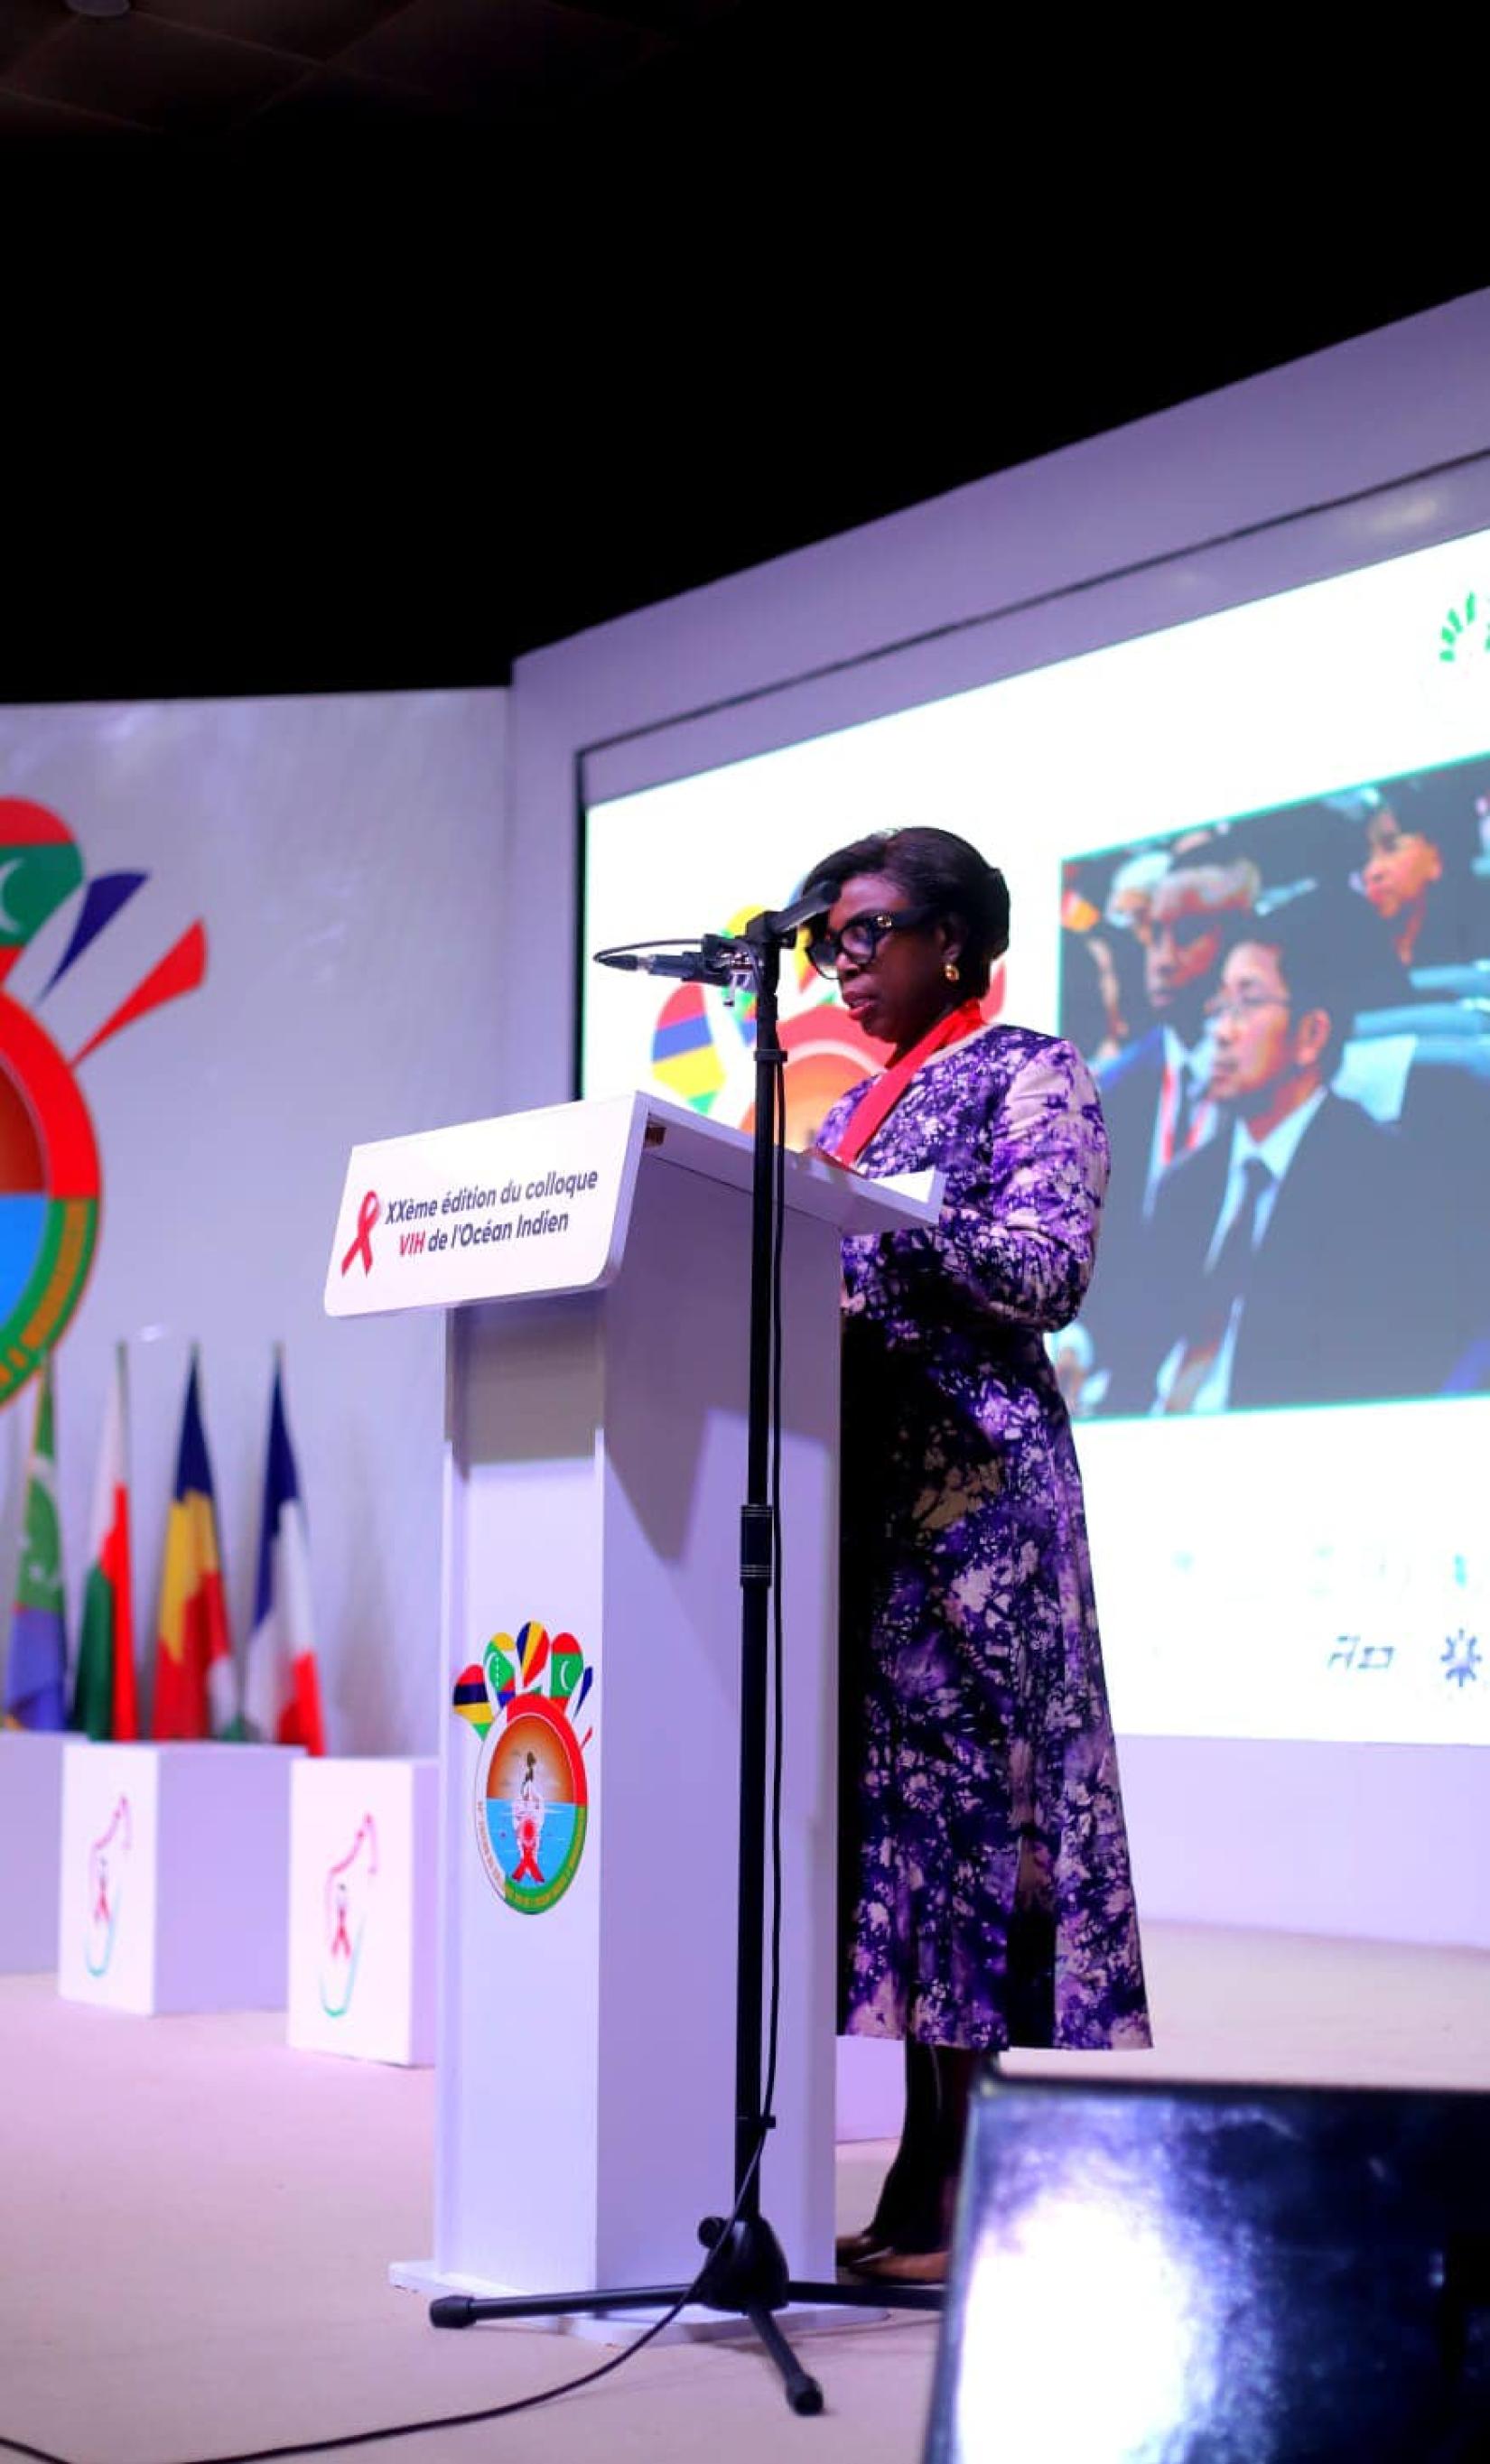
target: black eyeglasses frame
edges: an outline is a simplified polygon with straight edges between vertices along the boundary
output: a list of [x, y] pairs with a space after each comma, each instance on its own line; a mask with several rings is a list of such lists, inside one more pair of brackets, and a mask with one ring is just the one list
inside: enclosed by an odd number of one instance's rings
[[882, 940], [892, 932], [920, 929], [936, 917], [940, 911], [927, 905], [897, 912], [870, 911], [849, 917], [839, 933], [823, 928], [812, 935], [806, 943], [806, 955], [816, 973], [831, 980], [836, 980], [847, 935], [855, 934], [868, 936], [868, 945], [862, 953], [850, 947], [847, 954], [855, 966], [872, 965]]

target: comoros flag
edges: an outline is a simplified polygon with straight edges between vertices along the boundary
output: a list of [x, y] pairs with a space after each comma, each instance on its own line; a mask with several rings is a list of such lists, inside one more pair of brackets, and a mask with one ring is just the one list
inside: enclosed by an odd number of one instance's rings
[[201, 1411], [197, 1359], [193, 1352], [181, 1426], [174, 1490], [169, 1510], [158, 1622], [151, 1733], [159, 1741], [228, 1736], [237, 1723], [236, 1686], [216, 1530], [214, 1495]]
[[108, 1396], [94, 1488], [89, 1534], [89, 1559], [83, 1596], [71, 1725], [97, 1741], [134, 1741], [139, 1736], [134, 1645], [126, 1393], [124, 1348], [120, 1345]]
[[254, 1629], [249, 1642], [244, 1711], [251, 1730], [266, 1741], [301, 1746], [313, 1756], [325, 1751], [314, 1634], [306, 1527], [295, 1457], [287, 1426], [280, 1372], [277, 1361], [273, 1384], [256, 1575]]
[[6, 1663], [5, 1724], [10, 1727], [39, 1730], [59, 1730], [65, 1727], [66, 1647], [59, 1522], [56, 1496], [51, 1359], [46, 1353], [39, 1375], [35, 1415], [27, 1479], [14, 1600]]

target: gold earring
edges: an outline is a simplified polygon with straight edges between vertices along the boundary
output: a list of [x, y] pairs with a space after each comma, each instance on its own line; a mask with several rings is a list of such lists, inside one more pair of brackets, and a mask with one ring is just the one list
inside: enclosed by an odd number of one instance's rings
[[945, 963], [944, 972], [946, 981], [954, 983], [960, 979], [960, 971], [956, 962], [949, 958]]

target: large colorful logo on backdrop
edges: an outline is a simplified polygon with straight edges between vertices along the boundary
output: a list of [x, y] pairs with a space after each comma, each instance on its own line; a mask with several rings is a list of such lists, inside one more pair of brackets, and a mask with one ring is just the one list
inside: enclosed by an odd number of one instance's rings
[[[694, 1109], [749, 1132], [754, 1120], [755, 1000], [748, 994], [730, 999], [718, 987], [681, 983], [660, 1002], [652, 1034], [652, 1069], [658, 1088]], [[844, 1093], [885, 1062], [886, 1047], [870, 1040], [839, 1000], [834, 986], [812, 968], [801, 941], [784, 960], [779, 998], [781, 1045], [787, 1056], [785, 1078], [788, 1144], [798, 1150], [811, 1146], [826, 1114]], [[998, 1016], [1004, 1001], [1005, 977], [1002, 963], [995, 966], [983, 1006], [986, 1020]], [[737, 935], [758, 908], [744, 908], [723, 929]]]
[[453, 1707], [481, 1741], [474, 1783], [474, 1818], [478, 1854], [495, 1892], [511, 1907], [533, 1915], [550, 1909], [568, 1888], [580, 1865], [588, 1825], [589, 1798], [584, 1752], [594, 1730], [580, 1724], [594, 1677], [573, 1634], [550, 1635], [534, 1619], [511, 1634], [499, 1631], [455, 1682]]
[[0, 797], [0, 1406], [32, 1378], [74, 1314], [83, 1290], [97, 1243], [101, 1189], [99, 1151], [91, 1116], [75, 1073], [84, 1062], [134, 1020], [200, 984], [206, 974], [206, 934], [199, 918], [178, 931], [163, 920], [145, 871], [112, 872], [86, 878], [81, 855], [67, 825], [46, 807], [23, 799]]

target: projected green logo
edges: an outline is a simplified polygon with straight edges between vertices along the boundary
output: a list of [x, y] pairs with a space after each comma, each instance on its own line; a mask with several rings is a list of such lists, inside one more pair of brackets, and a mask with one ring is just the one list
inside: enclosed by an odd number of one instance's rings
[[1470, 656], [1490, 651], [1490, 627], [1486, 627], [1480, 612], [1478, 595], [1472, 591], [1467, 596], [1462, 607], [1452, 607], [1439, 632], [1439, 661], [1446, 664], [1457, 664]]

